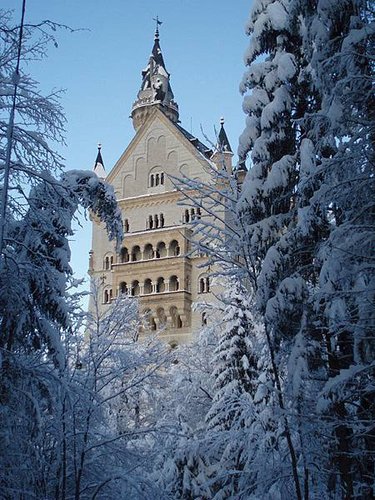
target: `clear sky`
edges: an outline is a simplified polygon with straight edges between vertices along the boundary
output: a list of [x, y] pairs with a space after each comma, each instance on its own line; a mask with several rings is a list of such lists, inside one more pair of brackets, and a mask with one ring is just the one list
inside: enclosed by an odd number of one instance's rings
[[[253, 0], [26, 0], [26, 23], [48, 19], [83, 30], [72, 33], [65, 31], [57, 32], [58, 48], [51, 46], [47, 58], [31, 67], [30, 71], [46, 91], [53, 89], [66, 89], [62, 101], [67, 119], [67, 147], [60, 150], [65, 158], [67, 168], [81, 169], [92, 168], [96, 155], [98, 142], [102, 143], [102, 154], [107, 172], [111, 169], [135, 134], [129, 115], [141, 82], [140, 72], [146, 65], [152, 48], [155, 25], [154, 19], [157, 14], [163, 23], [160, 28], [160, 42], [166, 66], [171, 76], [171, 86], [179, 106], [181, 125], [202, 139], [200, 128], [214, 141], [214, 126], [218, 127], [220, 116], [225, 117], [225, 126], [233, 151], [237, 150], [237, 142], [245, 121], [241, 106], [243, 101], [238, 88], [244, 69], [243, 57], [248, 41], [244, 31], [244, 27]], [[84, 277], [87, 270], [91, 235], [90, 223], [81, 218], [83, 228], [78, 229], [71, 243], [73, 268], [78, 277]], [[20, 17], [21, 0], [1, 0], [2, 8], [14, 9], [17, 22]]]

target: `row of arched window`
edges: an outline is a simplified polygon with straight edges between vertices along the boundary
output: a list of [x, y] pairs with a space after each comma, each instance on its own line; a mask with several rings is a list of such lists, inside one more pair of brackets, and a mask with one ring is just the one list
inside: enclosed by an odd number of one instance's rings
[[164, 185], [165, 177], [165, 176], [164, 172], [157, 172], [159, 173], [154, 173], [150, 174], [149, 181], [149, 186], [151, 187], [155, 187], [160, 185]]
[[119, 286], [119, 294], [127, 294], [131, 296], [146, 295], [156, 293], [171, 292], [180, 290], [180, 284], [179, 280], [177, 276], [174, 275], [169, 278], [169, 280], [165, 280], [164, 277], [159, 277], [155, 282], [148, 278], [144, 280], [143, 284], [137, 280], [133, 280], [129, 286], [126, 282], [121, 282]]
[[176, 328], [178, 329], [183, 327], [183, 322], [178, 310], [176, 306], [171, 306], [167, 311], [162, 307], [158, 307], [155, 313], [149, 309], [146, 309], [144, 312], [145, 319], [149, 326], [150, 330], [164, 329], [165, 327]]
[[[151, 294], [167, 292], [175, 292], [182, 289], [186, 291], [190, 292], [190, 282], [187, 278], [185, 285], [181, 287], [180, 280], [176, 275], [172, 275], [167, 281], [163, 276], [154, 281], [149, 278], [145, 279], [142, 284], [139, 280], [134, 280], [129, 284], [124, 281], [119, 284], [118, 290], [118, 294], [126, 294], [130, 296], [148, 295]], [[205, 276], [198, 279], [198, 293], [210, 293], [210, 282], [209, 277]], [[103, 302], [108, 303], [113, 299], [113, 291], [109, 288], [104, 289]]]
[[133, 246], [130, 252], [127, 247], [122, 247], [120, 254], [120, 263], [135, 262], [143, 260], [148, 260], [156, 258], [171, 257], [180, 256], [180, 248], [179, 244], [177, 240], [172, 240], [167, 248], [165, 242], [159, 242], [155, 247], [149, 243], [145, 245], [142, 251], [139, 245]]
[[163, 228], [165, 224], [165, 221], [164, 216], [161, 212], [161, 214], [149, 215], [147, 219], [146, 220], [146, 230], [150, 230], [154, 229]]

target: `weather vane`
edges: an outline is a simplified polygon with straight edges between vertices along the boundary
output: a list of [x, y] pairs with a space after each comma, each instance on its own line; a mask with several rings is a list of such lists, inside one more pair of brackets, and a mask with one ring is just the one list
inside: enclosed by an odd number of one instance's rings
[[159, 20], [158, 16], [155, 16], [157, 17], [152, 19], [156, 22], [156, 33], [158, 33], [158, 28], [162, 23], [163, 22]]

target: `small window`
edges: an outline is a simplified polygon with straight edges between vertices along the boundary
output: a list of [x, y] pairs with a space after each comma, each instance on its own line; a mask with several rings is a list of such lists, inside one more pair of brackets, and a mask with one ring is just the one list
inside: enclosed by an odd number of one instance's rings
[[198, 290], [199, 288], [199, 293], [209, 293], [210, 291], [210, 281], [208, 277], [202, 277], [199, 279]]
[[127, 248], [125, 247], [124, 246], [121, 250], [120, 257], [121, 263], [125, 263], [129, 262], [129, 253]]
[[150, 174], [149, 179], [149, 187], [156, 187], [162, 185], [164, 185], [165, 181], [165, 176], [164, 172], [158, 172]]
[[104, 260], [104, 269], [106, 270], [110, 270], [112, 265], [113, 265], [114, 261], [114, 257], [112, 256], [106, 256]]
[[201, 326], [206, 326], [207, 324], [207, 313], [205, 312], [203, 312], [201, 318]]
[[123, 225], [124, 232], [127, 233], [129, 232], [129, 220], [127, 219], [125, 219]]
[[112, 289], [105, 289], [104, 291], [103, 302], [106, 304], [110, 303], [110, 302], [112, 299], [112, 294], [113, 296]]

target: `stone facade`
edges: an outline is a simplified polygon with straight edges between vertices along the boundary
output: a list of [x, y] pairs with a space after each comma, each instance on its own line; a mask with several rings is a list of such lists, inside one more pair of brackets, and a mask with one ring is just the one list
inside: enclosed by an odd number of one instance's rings
[[[124, 239], [120, 254], [116, 254], [113, 244], [108, 241], [104, 228], [93, 220], [92, 249], [90, 253], [90, 275], [102, 282], [102, 309], [106, 308], [112, 299], [121, 292], [138, 297], [141, 313], [146, 313], [149, 330], [159, 330], [170, 344], [188, 341], [207, 319], [204, 312], [192, 311], [192, 303], [203, 300], [209, 303], [212, 299], [212, 285], [206, 272], [198, 266], [204, 263], [204, 257], [191, 252], [191, 229], [189, 224], [193, 218], [207, 216], [198, 208], [180, 206], [181, 195], [174, 186], [172, 178], [185, 176], [209, 183], [211, 168], [217, 168], [224, 156], [211, 151], [178, 124], [178, 107], [174, 100], [160, 50], [158, 33], [156, 33], [154, 47], [148, 68], [142, 73], [142, 86], [132, 110], [133, 123], [136, 130], [135, 136], [106, 178], [114, 188], [123, 215]], [[158, 94], [153, 92], [153, 82], [161, 72], [165, 93], [158, 88]], [[225, 151], [225, 160], [230, 170], [232, 154], [228, 143], [229, 150]], [[103, 171], [101, 155], [94, 169], [99, 173]]]

